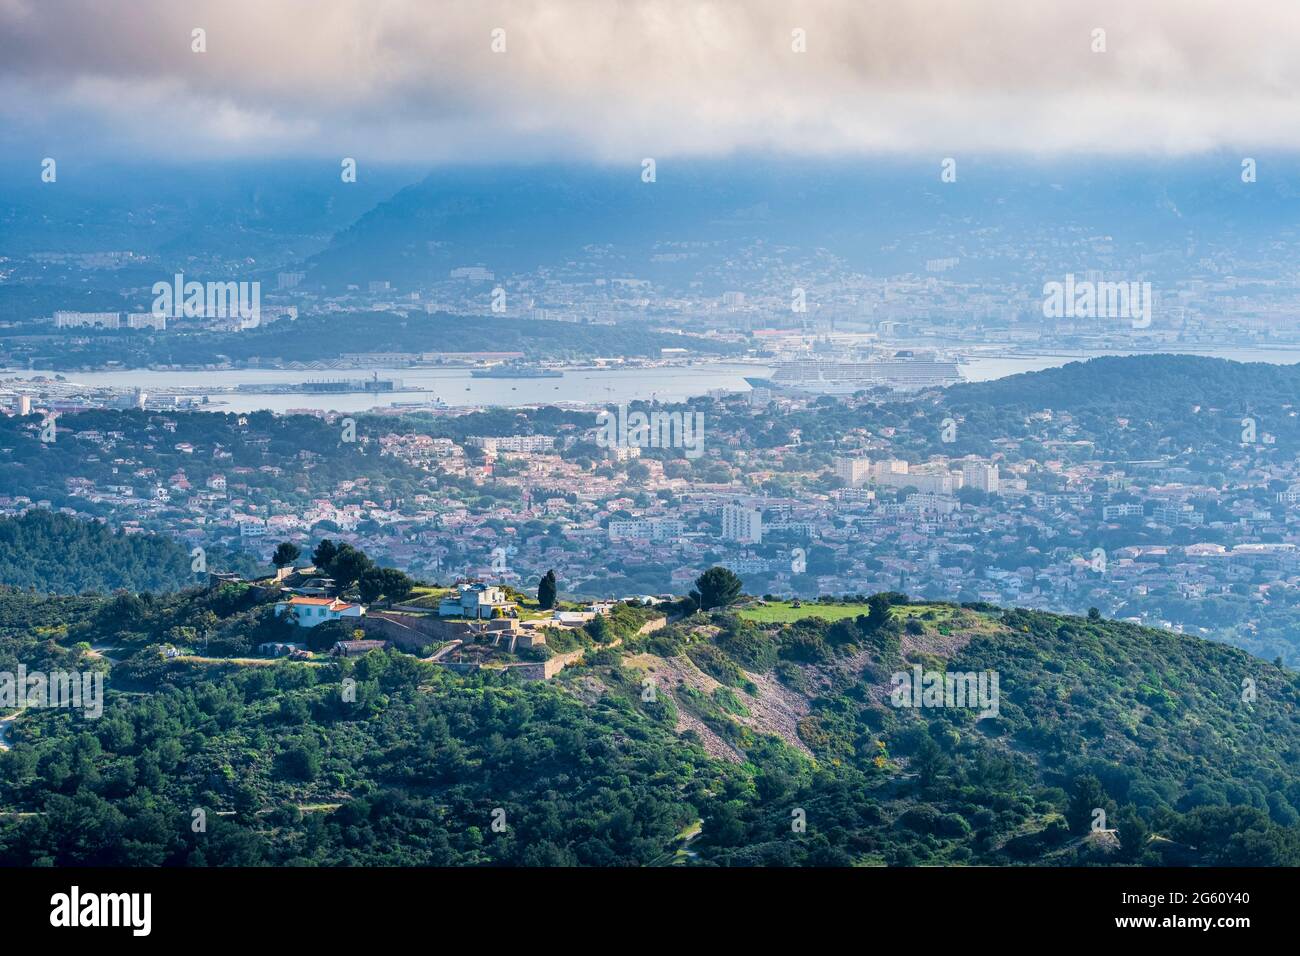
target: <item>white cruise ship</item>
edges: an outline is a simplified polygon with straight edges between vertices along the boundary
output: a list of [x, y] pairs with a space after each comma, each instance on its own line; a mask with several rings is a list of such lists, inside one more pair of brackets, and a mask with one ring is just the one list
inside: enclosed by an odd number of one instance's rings
[[809, 357], [775, 363], [771, 379], [749, 379], [751, 385], [799, 393], [825, 395], [849, 395], [864, 389], [886, 387], [898, 391], [908, 391], [953, 384], [962, 381], [956, 362], [938, 358], [932, 353], [898, 351], [889, 357], [861, 360], [830, 357]]

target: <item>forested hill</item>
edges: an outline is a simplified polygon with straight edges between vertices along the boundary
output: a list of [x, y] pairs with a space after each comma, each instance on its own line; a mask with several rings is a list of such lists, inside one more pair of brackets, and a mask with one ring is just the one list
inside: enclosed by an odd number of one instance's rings
[[18, 517], [0, 518], [0, 584], [48, 593], [75, 594], [90, 592], [106, 594], [118, 589], [134, 591], [172, 591], [204, 581], [191, 570], [191, 554], [171, 537], [149, 534], [127, 534], [95, 521], [82, 521], [63, 514], [35, 510]]
[[[1024, 436], [1028, 417], [1050, 408], [1055, 427], [1067, 430], [1059, 436], [1090, 442], [1098, 457], [1110, 459], [1139, 459], [1240, 454], [1246, 418], [1262, 444], [1269, 435], [1268, 453], [1288, 459], [1300, 452], [1300, 365], [1245, 363], [1189, 355], [1152, 355], [1099, 358], [989, 382], [961, 384], [947, 389], [930, 415], [935, 433], [946, 416], [956, 420], [958, 449], [1006, 436]], [[1064, 414], [1072, 418], [1067, 425], [1058, 424]]]
[[[576, 634], [589, 653], [553, 680], [524, 683], [491, 671], [461, 676], [405, 653], [375, 651], [357, 660], [264, 664], [159, 655], [159, 635], [219, 647], [234, 630], [269, 626], [254, 596], [230, 585], [218, 591], [164, 598], [60, 599], [0, 595], [0, 637], [5, 653], [42, 666], [109, 667], [109, 697], [99, 721], [62, 711], [27, 709], [10, 729], [12, 749], [0, 754], [0, 864], [770, 865], [927, 864], [1300, 864], [1300, 732], [1296, 675], [1224, 645], [1103, 620], [909, 601], [904, 595], [877, 595], [869, 603], [762, 604], [688, 616], [645, 636], [604, 627]], [[889, 696], [895, 677], [918, 666], [928, 672], [997, 673], [1000, 690], [996, 717], [958, 706], [899, 707]], [[207, 830], [191, 829], [194, 808], [206, 809]], [[355, 702], [340, 691], [344, 677], [356, 680]], [[107, 659], [86, 649], [90, 643], [114, 648]], [[499, 809], [506, 829], [491, 828]]]
[[[775, 444], [786, 440], [791, 427], [799, 427], [803, 443], [832, 441], [856, 428], [893, 429], [892, 450], [917, 454], [986, 455], [1012, 444], [1041, 440], [1081, 443], [1105, 460], [1139, 460], [1191, 456], [1207, 462], [1242, 452], [1244, 419], [1252, 419], [1257, 452], [1289, 458], [1300, 452], [1300, 366], [1240, 362], [1197, 356], [1162, 354], [1156, 355], [1102, 357], [994, 380], [953, 385], [917, 399], [888, 397], [844, 404], [828, 397], [777, 422], [770, 417], [728, 420], [728, 424], [746, 428], [760, 443]], [[945, 420], [956, 423], [952, 442], [943, 440]]]
[[998, 402], [1075, 411], [1106, 406], [1113, 402], [1140, 403], [1188, 402], [1206, 406], [1231, 406], [1233, 402], [1256, 401], [1259, 397], [1294, 402], [1300, 401], [1300, 364], [1280, 365], [1261, 362], [1235, 362], [1198, 355], [1110, 355], [1036, 372], [1025, 372], [986, 382], [967, 382], [948, 389], [949, 400], [954, 407]]
[[1007, 376], [993, 381], [955, 385], [946, 390], [946, 402], [951, 408], [964, 409], [984, 406], [1019, 407], [1035, 410], [1048, 407], [1073, 413], [1092, 411], [1141, 416], [1142, 410], [1179, 410], [1188, 415], [1192, 406], [1247, 411], [1271, 406], [1290, 407], [1300, 402], [1300, 364], [1243, 363], [1218, 358], [1173, 354], [1100, 357], [1055, 368]]

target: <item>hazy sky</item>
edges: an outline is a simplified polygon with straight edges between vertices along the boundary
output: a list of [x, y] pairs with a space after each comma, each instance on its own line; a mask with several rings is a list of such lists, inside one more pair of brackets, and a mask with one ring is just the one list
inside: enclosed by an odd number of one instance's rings
[[[714, 155], [736, 150], [829, 155], [887, 152], [959, 156], [964, 151], [1175, 154], [1220, 149], [1247, 154], [1300, 147], [1300, 0], [817, 0], [813, 2], [617, 0], [0, 0], [0, 143], [7, 152], [115, 157], [354, 156], [361, 160], [576, 159], [639, 163], [644, 156]], [[191, 52], [191, 30], [205, 28], [207, 53]], [[505, 29], [505, 53], [491, 51], [493, 29]], [[806, 53], [791, 50], [795, 29], [806, 31]], [[1093, 53], [1095, 28], [1105, 29], [1105, 53]]]

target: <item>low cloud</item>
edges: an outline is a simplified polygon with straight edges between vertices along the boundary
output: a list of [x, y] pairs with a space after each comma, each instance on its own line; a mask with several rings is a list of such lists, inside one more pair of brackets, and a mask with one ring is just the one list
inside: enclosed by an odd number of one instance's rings
[[[813, 2], [620, 0], [309, 0], [140, 0], [118, 5], [85, 0], [0, 0], [0, 136], [8, 148], [153, 156], [317, 155], [402, 160], [585, 159], [639, 163], [642, 156], [716, 155], [744, 149], [821, 156], [885, 153], [1058, 152], [1178, 154], [1218, 149], [1241, 151], [1300, 148], [1300, 5], [1291, 0], [1256, 0], [1227, 5], [1215, 0], [938, 0]], [[192, 29], [206, 30], [207, 53], [191, 52]], [[505, 53], [492, 52], [492, 30], [505, 29]], [[795, 29], [806, 31], [806, 53], [791, 50]], [[1105, 53], [1094, 52], [1096, 28], [1105, 31]]]

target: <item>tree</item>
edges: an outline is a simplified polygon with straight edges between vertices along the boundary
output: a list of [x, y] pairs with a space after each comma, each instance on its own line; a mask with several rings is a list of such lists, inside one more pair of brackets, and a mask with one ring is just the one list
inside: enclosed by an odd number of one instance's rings
[[865, 624], [866, 629], [873, 634], [889, 623], [891, 619], [889, 597], [883, 593], [878, 593], [871, 596], [868, 600], [868, 613]]
[[[377, 601], [382, 595], [390, 605], [407, 597], [414, 588], [415, 582], [403, 572], [394, 568], [381, 568], [371, 564], [362, 571], [357, 581], [361, 601], [368, 604]], [[346, 565], [352, 561], [351, 557], [344, 556], [341, 562]]]
[[537, 596], [539, 607], [544, 610], [550, 610], [555, 606], [557, 595], [557, 581], [555, 573], [551, 568], [539, 581]]
[[415, 588], [415, 581], [398, 569], [392, 568], [384, 568], [379, 571], [383, 582], [382, 592], [390, 606], [407, 598]]
[[1102, 809], [1108, 816], [1114, 812], [1114, 803], [1107, 796], [1097, 776], [1086, 774], [1078, 777], [1074, 780], [1066, 815], [1071, 832], [1078, 833], [1085, 833], [1091, 828], [1097, 809]]
[[740, 595], [743, 581], [727, 568], [716, 566], [705, 571], [695, 582], [695, 589], [691, 593], [692, 598], [701, 610], [726, 607], [733, 603]]
[[364, 574], [373, 567], [373, 563], [364, 552], [347, 544], [338, 547], [330, 566], [331, 576], [340, 588], [346, 588], [359, 581]]
[[315, 567], [328, 573], [339, 548], [328, 538], [322, 540], [317, 546], [313, 553], [312, 559]]
[[1136, 862], [1146, 853], [1150, 835], [1150, 828], [1138, 813], [1135, 806], [1129, 804], [1120, 810], [1117, 816], [1116, 824], [1121, 844], [1120, 858], [1129, 862]]
[[614, 636], [608, 620], [604, 615], [597, 614], [594, 618], [586, 623], [585, 630], [595, 642], [601, 644], [608, 643]]
[[358, 584], [360, 598], [363, 603], [370, 604], [378, 600], [384, 592], [384, 579], [380, 569], [372, 567], [366, 570], [360, 577]]
[[303, 639], [309, 650], [319, 653], [328, 652], [338, 641], [347, 641], [353, 639], [352, 626], [344, 620], [333, 620], [324, 622], [308, 629]]
[[314, 737], [304, 736], [288, 746], [280, 755], [281, 767], [289, 777], [311, 782], [319, 773], [321, 766], [321, 752], [319, 744]]
[[273, 565], [277, 568], [283, 568], [292, 564], [301, 556], [301, 549], [291, 542], [281, 542], [277, 547], [274, 553], [272, 560]]

